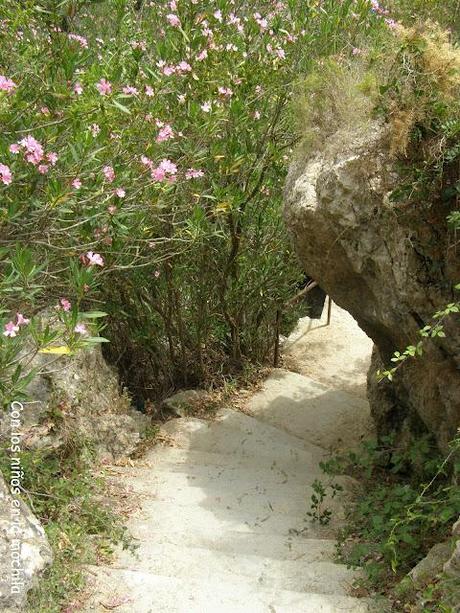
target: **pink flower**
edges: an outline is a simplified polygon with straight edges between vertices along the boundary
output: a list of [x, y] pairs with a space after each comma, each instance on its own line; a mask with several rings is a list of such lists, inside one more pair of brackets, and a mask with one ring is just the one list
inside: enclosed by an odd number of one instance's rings
[[19, 326], [17, 325], [12, 321], [11, 321], [6, 324], [5, 323], [3, 335], [7, 337], [14, 337], [16, 336], [18, 331], [19, 331]]
[[15, 143], [14, 143], [9, 146], [9, 151], [14, 154], [18, 154], [20, 152], [21, 148], [19, 144]]
[[160, 275], [161, 274], [159, 270], [155, 270], [154, 274], [155, 278], [158, 278]]
[[80, 95], [83, 93], [83, 88], [80, 82], [76, 82], [74, 85], [73, 90], [75, 94], [79, 96]]
[[115, 177], [115, 173], [113, 167], [106, 165], [103, 169], [103, 173], [107, 182], [111, 183], [114, 181]]
[[41, 106], [40, 112], [45, 115], [50, 115], [50, 111], [49, 111], [48, 107], [44, 106], [42, 108]]
[[165, 65], [162, 70], [164, 75], [166, 76], [170, 76], [176, 72], [176, 68], [174, 66], [170, 65]]
[[176, 70], [183, 73], [186, 72], [190, 72], [192, 69], [191, 65], [187, 62], [186, 61], [182, 61], [176, 66]]
[[166, 16], [166, 18], [170, 25], [174, 27], [179, 27], [181, 24], [179, 17], [175, 14], [171, 13]]
[[141, 162], [142, 164], [150, 169], [154, 168], [153, 167], [153, 161], [148, 158], [147, 156], [143, 155], [141, 157]]
[[93, 137], [95, 137], [100, 133], [101, 129], [99, 125], [95, 123], [94, 123], [90, 126], [90, 130]]
[[104, 78], [102, 78], [96, 85], [96, 87], [100, 94], [104, 96], [112, 93], [112, 86], [110, 82], [109, 82]]
[[72, 182], [72, 187], [77, 190], [81, 188], [82, 184], [81, 180], [79, 178], [75, 178]]
[[122, 188], [117, 188], [115, 191], [116, 195], [120, 198], [124, 198], [126, 194], [125, 190]]
[[104, 266], [104, 261], [101, 255], [97, 253], [91, 252], [93, 251], [88, 251], [86, 254], [86, 258], [88, 262], [88, 266], [95, 265], [102, 266], [100, 267]]
[[202, 104], [201, 107], [200, 107], [203, 112], [208, 113], [211, 111], [212, 107], [212, 106], [210, 102], [206, 102]]
[[13, 176], [11, 171], [9, 167], [3, 164], [0, 164], [0, 179], [4, 185], [8, 185], [11, 184]]
[[57, 153], [53, 152], [51, 152], [46, 155], [46, 158], [51, 165], [54, 167], [58, 159], [58, 157]]
[[81, 323], [79, 323], [75, 326], [74, 330], [76, 333], [84, 335], [88, 334], [88, 331], [85, 325]]
[[165, 173], [173, 175], [177, 173], [177, 166], [169, 160], [167, 159], [163, 159], [159, 166], [161, 169], [165, 171]]
[[109, 205], [107, 209], [109, 213], [109, 214], [113, 215], [117, 211], [117, 207], [113, 205]]
[[49, 166], [45, 164], [40, 164], [38, 167], [38, 172], [39, 170], [40, 174], [47, 174], [48, 170], [49, 170]]
[[156, 138], [156, 142], [160, 143], [168, 140], [174, 138], [174, 134], [173, 130], [170, 125], [166, 124], [160, 131], [157, 137]]
[[223, 96], [224, 97], [230, 97], [233, 95], [233, 91], [229, 88], [225, 87], [219, 87], [218, 90], [219, 95]]
[[68, 312], [71, 308], [71, 303], [68, 299], [64, 298], [61, 298], [60, 301], [60, 305], [64, 311]]
[[122, 90], [124, 94], [129, 95], [137, 95], [138, 93], [138, 89], [132, 86], [124, 86]]
[[88, 43], [86, 38], [80, 35], [74, 34], [75, 33], [70, 33], [67, 35], [69, 40], [74, 40], [79, 43], [80, 47], [84, 48], [88, 48]]
[[163, 168], [156, 168], [151, 170], [151, 177], [157, 181], [162, 181], [166, 178], [166, 173]]
[[26, 150], [26, 160], [30, 163], [37, 165], [40, 163], [44, 156], [44, 151], [42, 145], [32, 136], [28, 136], [24, 138], [18, 143]]
[[16, 322], [17, 326], [19, 326], [26, 325], [30, 323], [30, 319], [29, 319], [25, 317], [20, 313], [17, 313], [16, 316]]
[[153, 89], [150, 85], [146, 85], [145, 88], [145, 92], [146, 96], [151, 97], [155, 96], [154, 95], [154, 91]]
[[208, 54], [207, 50], [205, 49], [203, 49], [196, 57], [197, 61], [202, 61], [207, 58]]
[[12, 80], [8, 78], [3, 75], [0, 75], [0, 91], [5, 91], [9, 93], [13, 91], [17, 86]]
[[357, 48], [353, 48], [352, 53], [354, 56], [359, 55], [362, 53], [361, 49]]
[[201, 177], [204, 176], [204, 172], [202, 170], [198, 170], [191, 168], [187, 170], [185, 174], [185, 178], [188, 180]]

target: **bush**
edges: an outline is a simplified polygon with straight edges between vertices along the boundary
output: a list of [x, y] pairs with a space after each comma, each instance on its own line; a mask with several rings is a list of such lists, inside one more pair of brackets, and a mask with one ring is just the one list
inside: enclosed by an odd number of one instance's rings
[[[18, 324], [17, 311], [31, 317], [45, 307], [57, 305], [60, 317], [71, 302], [72, 321], [60, 342], [34, 335], [34, 350], [57, 344], [72, 351], [75, 343], [86, 343], [90, 331], [80, 326], [82, 312], [104, 310], [108, 315], [104, 334], [111, 342], [105, 353], [119, 366], [123, 379], [141, 400], [183, 385], [196, 385], [241, 368], [245, 362], [271, 359], [278, 330], [287, 331], [296, 314], [283, 308], [301, 276], [280, 218], [283, 181], [290, 151], [296, 139], [290, 106], [292, 84], [316, 57], [351, 49], [361, 29], [385, 29], [384, 19], [364, 0], [318, 3], [291, 0], [285, 4], [269, 2], [148, 2], [97, 2], [7, 2], [2, 5], [0, 65], [5, 73], [0, 82], [0, 118], [4, 127], [0, 140], [3, 251], [1, 296], [4, 331], [11, 336], [2, 338], [4, 396], [17, 396], [21, 374], [14, 375], [18, 354], [13, 348], [23, 346], [28, 326]], [[23, 271], [18, 268], [17, 252], [29, 262]]]
[[[353, 567], [363, 567], [367, 578], [365, 585], [368, 590], [389, 595], [398, 583], [428, 552], [434, 544], [449, 539], [452, 524], [460, 515], [460, 490], [458, 486], [460, 439], [456, 439], [452, 442], [450, 454], [444, 458], [439, 455], [434, 444], [428, 438], [416, 440], [408, 449], [396, 448], [392, 437], [385, 437], [380, 442], [368, 441], [362, 445], [359, 451], [336, 457], [322, 464], [323, 471], [331, 477], [341, 474], [352, 474], [360, 480], [352, 503], [347, 510], [347, 526], [340, 532], [338, 548], [339, 559]], [[451, 596], [446, 592], [446, 606]]]

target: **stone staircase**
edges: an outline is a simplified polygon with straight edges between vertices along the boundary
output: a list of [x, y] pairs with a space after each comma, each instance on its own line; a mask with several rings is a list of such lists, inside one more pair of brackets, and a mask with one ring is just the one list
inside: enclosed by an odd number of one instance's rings
[[[277, 369], [249, 403], [247, 414], [231, 409], [220, 409], [214, 422], [191, 418], [173, 419], [162, 428], [171, 445], [156, 445], [138, 465], [113, 468], [117, 480], [129, 485], [140, 509], [129, 519], [128, 529], [139, 545], [134, 553], [119, 550], [112, 566], [90, 567], [91, 593], [84, 610], [88, 612], [113, 610], [124, 613], [311, 613], [365, 612], [372, 609], [370, 602], [350, 596], [350, 586], [358, 574], [335, 562], [333, 531], [342, 521], [341, 503], [336, 499], [327, 502], [333, 513], [331, 526], [323, 527], [309, 522], [306, 514], [310, 506], [313, 479], [322, 477], [318, 464], [327, 455], [326, 448], [358, 435], [356, 425], [366, 419], [369, 407], [363, 398], [320, 383], [309, 377]], [[351, 480], [345, 477], [340, 479], [346, 490]]]

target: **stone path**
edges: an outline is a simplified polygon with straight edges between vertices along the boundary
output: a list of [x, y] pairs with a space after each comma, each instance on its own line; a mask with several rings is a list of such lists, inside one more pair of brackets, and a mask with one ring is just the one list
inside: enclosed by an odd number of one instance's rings
[[[291, 357], [296, 339], [309, 330], [303, 341], [307, 349], [309, 336], [322, 347], [309, 358], [309, 376], [277, 369], [248, 404], [249, 414], [229, 409], [220, 410], [215, 421], [209, 422], [194, 418], [174, 419], [162, 429], [173, 441], [173, 446], [155, 446], [139, 465], [116, 468], [118, 479], [130, 485], [141, 506], [129, 521], [128, 528], [140, 545], [135, 553], [119, 551], [112, 566], [93, 567], [89, 569], [92, 579], [91, 596], [84, 610], [88, 612], [114, 610], [121, 613], [363, 613], [370, 610], [370, 604], [348, 595], [356, 573], [334, 562], [333, 530], [341, 521], [341, 503], [335, 500], [327, 503], [334, 511], [332, 524], [326, 528], [307, 522], [312, 480], [321, 476], [318, 462], [326, 456], [326, 449], [358, 441], [368, 423], [368, 406], [361, 392], [370, 352], [370, 343], [349, 317], [334, 306], [331, 327], [321, 328], [321, 323], [304, 319], [287, 343], [286, 354]], [[341, 382], [347, 379], [351, 368], [358, 393], [351, 393]], [[340, 329], [346, 329], [346, 342], [333, 346]], [[328, 381], [324, 364], [334, 364], [335, 378]], [[352, 353], [355, 341], [361, 350]], [[342, 477], [345, 488], [350, 480]]]

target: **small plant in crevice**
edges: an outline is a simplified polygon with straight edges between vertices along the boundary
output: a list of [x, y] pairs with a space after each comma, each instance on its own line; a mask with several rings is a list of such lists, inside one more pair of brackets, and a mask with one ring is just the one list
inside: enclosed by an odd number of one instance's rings
[[327, 506], [325, 504], [328, 498], [332, 499], [336, 497], [339, 492], [343, 491], [343, 488], [340, 484], [332, 482], [325, 484], [320, 479], [315, 479], [312, 485], [313, 492], [311, 496], [311, 500], [310, 511], [307, 512], [307, 515], [313, 523], [318, 523], [323, 526], [328, 525], [332, 519], [333, 511]]

